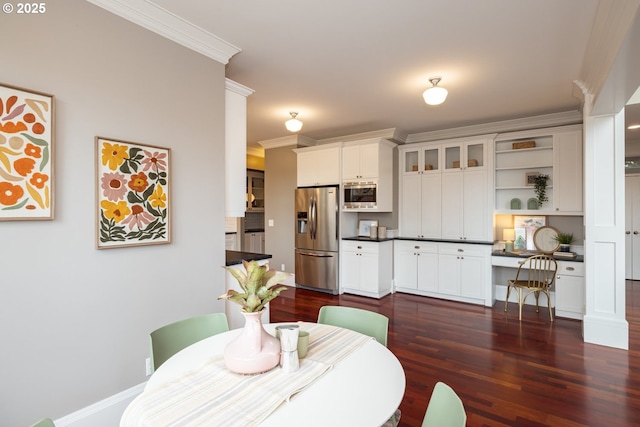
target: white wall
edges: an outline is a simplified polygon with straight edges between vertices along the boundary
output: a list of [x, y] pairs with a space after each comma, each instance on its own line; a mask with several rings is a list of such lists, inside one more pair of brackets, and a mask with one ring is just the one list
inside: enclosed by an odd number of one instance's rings
[[[224, 66], [81, 0], [48, 1], [45, 15], [35, 16], [3, 14], [0, 18], [0, 82], [53, 94], [56, 108], [55, 187], [55, 219], [51, 221], [0, 221], [0, 424], [8, 426], [28, 425], [42, 417], [58, 418], [144, 381], [149, 332], [163, 324], [188, 316], [225, 309], [216, 298], [224, 289], [224, 190]], [[95, 135], [168, 147], [172, 149], [172, 244], [163, 245], [95, 250]]]

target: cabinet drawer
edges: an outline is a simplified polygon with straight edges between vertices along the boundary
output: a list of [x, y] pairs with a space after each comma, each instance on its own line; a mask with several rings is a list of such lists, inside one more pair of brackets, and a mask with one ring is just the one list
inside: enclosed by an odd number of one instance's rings
[[439, 246], [439, 253], [445, 255], [457, 255], [478, 256], [482, 256], [489, 255], [491, 249], [491, 245], [476, 245], [448, 243], [440, 243]]
[[425, 253], [438, 253], [438, 244], [433, 242], [417, 241], [407, 241], [397, 240], [393, 242], [397, 249], [409, 251], [419, 251]]
[[565, 275], [576, 276], [584, 277], [584, 263], [577, 262], [573, 262], [559, 261], [558, 264], [558, 268], [557, 273], [561, 275]]
[[378, 243], [373, 242], [351, 241], [342, 241], [342, 248], [344, 251], [357, 252], [361, 252], [372, 253], [377, 254], [379, 250]]

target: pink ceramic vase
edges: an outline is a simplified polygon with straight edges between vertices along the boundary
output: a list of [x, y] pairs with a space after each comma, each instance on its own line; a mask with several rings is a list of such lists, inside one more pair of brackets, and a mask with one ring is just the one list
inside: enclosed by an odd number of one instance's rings
[[245, 325], [240, 334], [233, 340], [227, 344], [224, 353], [224, 357], [225, 363], [228, 369], [234, 372], [244, 374], [252, 374], [265, 372], [273, 368], [279, 364], [280, 356], [280, 341], [266, 332], [263, 327], [261, 320], [264, 311], [248, 313], [242, 312], [245, 318]]

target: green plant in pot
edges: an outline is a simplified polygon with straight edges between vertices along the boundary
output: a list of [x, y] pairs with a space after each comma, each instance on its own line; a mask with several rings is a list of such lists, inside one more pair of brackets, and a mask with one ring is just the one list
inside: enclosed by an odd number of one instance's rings
[[232, 301], [242, 306], [242, 311], [248, 313], [261, 311], [267, 303], [275, 298], [288, 287], [284, 286], [275, 287], [288, 277], [288, 273], [278, 271], [268, 268], [268, 265], [261, 265], [256, 261], [247, 261], [243, 260], [242, 262], [246, 273], [237, 268], [229, 267], [224, 267], [237, 281], [243, 292], [230, 289], [218, 298]]
[[548, 197], [546, 191], [547, 187], [547, 183], [549, 179], [548, 175], [541, 174], [535, 177], [534, 184], [534, 192], [535, 192], [539, 207], [542, 207], [543, 203], [548, 201]]
[[573, 233], [565, 233], [559, 232], [554, 238], [560, 245], [559, 251], [564, 252], [569, 252], [570, 250], [570, 245], [574, 240], [574, 238]]

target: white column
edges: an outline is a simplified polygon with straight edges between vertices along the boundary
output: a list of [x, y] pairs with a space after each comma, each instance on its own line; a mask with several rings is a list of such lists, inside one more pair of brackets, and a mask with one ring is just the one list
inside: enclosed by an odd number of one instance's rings
[[[629, 337], [628, 323], [625, 318], [625, 247], [624, 232], [625, 228], [624, 153], [624, 109], [618, 113], [596, 116], [589, 116], [589, 111], [585, 111], [584, 119], [585, 157], [585, 213], [586, 311], [583, 321], [583, 337], [586, 342], [624, 349], [628, 349]], [[585, 102], [585, 110], [589, 110], [589, 102]]]

